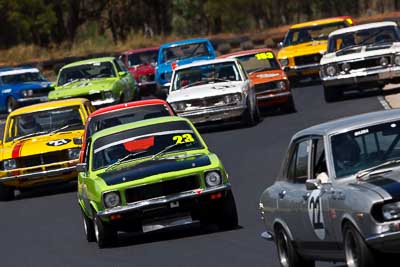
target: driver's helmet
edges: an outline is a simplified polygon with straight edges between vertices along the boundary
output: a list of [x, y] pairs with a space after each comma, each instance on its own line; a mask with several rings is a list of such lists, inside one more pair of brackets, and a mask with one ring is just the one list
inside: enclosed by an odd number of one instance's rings
[[26, 116], [22, 116], [19, 120], [19, 126], [21, 130], [25, 132], [29, 132], [32, 130], [37, 128], [38, 126], [38, 125], [34, 117], [35, 116], [29, 115], [24, 115]]
[[332, 145], [333, 155], [336, 163], [342, 164], [344, 166], [354, 166], [358, 161], [359, 163], [361, 151], [358, 143], [352, 138], [348, 135], [342, 134], [338, 136], [336, 136], [333, 140]]

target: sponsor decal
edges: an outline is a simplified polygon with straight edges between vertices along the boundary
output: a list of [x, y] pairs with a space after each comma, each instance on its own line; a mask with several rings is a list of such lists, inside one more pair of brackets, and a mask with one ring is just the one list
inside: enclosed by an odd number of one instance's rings
[[277, 73], [271, 73], [267, 74], [267, 73], [265, 74], [259, 74], [255, 76], [258, 78], [270, 78], [275, 77], [280, 75]]
[[256, 59], [259, 60], [272, 59], [274, 58], [274, 54], [271, 52], [262, 52], [264, 53], [259, 53], [255, 54]]
[[314, 232], [320, 240], [326, 239], [325, 238], [326, 232], [324, 224], [322, 205], [322, 203], [321, 198], [322, 194], [321, 190], [317, 189], [318, 190], [313, 190], [309, 197], [308, 202], [308, 212], [310, 221], [313, 228]]
[[50, 141], [45, 144], [48, 146], [61, 146], [69, 143], [70, 141], [71, 143], [71, 139], [60, 139], [56, 140]]

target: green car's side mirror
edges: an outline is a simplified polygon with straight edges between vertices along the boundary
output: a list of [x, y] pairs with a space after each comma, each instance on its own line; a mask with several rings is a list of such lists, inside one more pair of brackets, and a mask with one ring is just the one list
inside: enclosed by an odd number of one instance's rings
[[78, 163], [76, 166], [77, 173], [78, 172], [87, 172], [87, 164], [85, 163]]
[[120, 77], [125, 77], [127, 74], [127, 72], [123, 71], [119, 72], [118, 73]]
[[56, 86], [56, 82], [55, 84], [54, 82], [50, 84], [51, 89], [52, 88], [55, 88]]

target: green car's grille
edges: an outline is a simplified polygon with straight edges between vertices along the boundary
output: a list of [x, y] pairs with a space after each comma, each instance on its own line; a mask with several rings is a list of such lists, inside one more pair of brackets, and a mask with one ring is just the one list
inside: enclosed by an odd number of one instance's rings
[[126, 189], [125, 194], [127, 203], [131, 203], [135, 202], [154, 198], [158, 197], [171, 195], [186, 191], [197, 189], [200, 187], [199, 176], [194, 175], [181, 178], [160, 182]]

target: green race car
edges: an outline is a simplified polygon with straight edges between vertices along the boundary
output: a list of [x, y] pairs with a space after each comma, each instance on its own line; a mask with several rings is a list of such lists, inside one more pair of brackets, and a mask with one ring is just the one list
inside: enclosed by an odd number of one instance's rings
[[91, 100], [94, 106], [102, 106], [131, 101], [139, 97], [135, 80], [120, 60], [112, 57], [105, 57], [75, 62], [64, 66], [59, 72], [55, 90], [51, 91], [48, 96], [49, 100], [64, 99], [78, 97], [83, 97]]
[[145, 232], [162, 228], [199, 221], [203, 223], [215, 223], [222, 229], [234, 228], [238, 224], [238, 220], [235, 202], [228, 179], [228, 175], [217, 155], [209, 151], [203, 139], [189, 120], [178, 117], [161, 117], [117, 126], [97, 132], [88, 139], [82, 163], [78, 164], [78, 199], [83, 214], [85, 233], [88, 241], [97, 241], [100, 248], [110, 245], [117, 236], [117, 231], [132, 232]]

